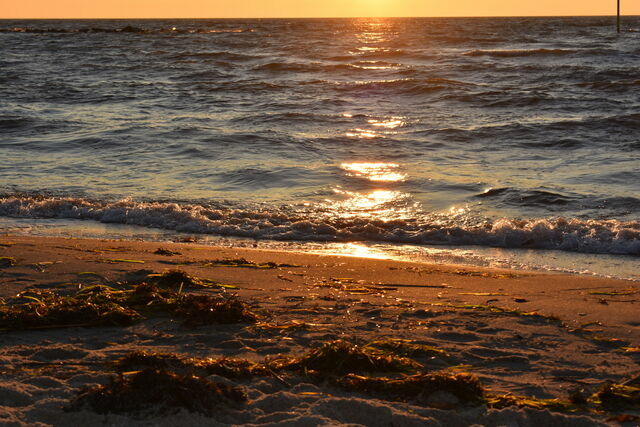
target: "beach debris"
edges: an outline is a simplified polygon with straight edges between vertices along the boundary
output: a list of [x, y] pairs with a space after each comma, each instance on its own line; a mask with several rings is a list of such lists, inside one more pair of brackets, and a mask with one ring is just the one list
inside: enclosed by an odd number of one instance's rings
[[196, 375], [200, 376], [219, 375], [228, 378], [249, 378], [257, 376], [274, 376], [273, 371], [265, 364], [253, 362], [243, 359], [225, 357], [215, 358], [204, 358], [186, 357], [173, 353], [164, 353], [144, 351], [134, 351], [115, 361], [116, 368], [121, 372], [141, 370], [150, 368], [170, 371], [185, 375]]
[[325, 288], [337, 289], [352, 295], [372, 295], [383, 294], [388, 291], [396, 291], [399, 289], [394, 286], [367, 284], [362, 280], [356, 281], [350, 278], [331, 278], [330, 281], [324, 281], [315, 285], [316, 287]]
[[168, 249], [164, 248], [158, 248], [157, 250], [153, 252], [153, 254], [165, 256], [168, 256], [181, 255], [181, 253], [177, 251], [172, 251]]
[[186, 295], [177, 301], [173, 308], [172, 312], [177, 315], [184, 318], [185, 325], [192, 327], [218, 323], [228, 324], [235, 323], [256, 323], [258, 316], [251, 310], [247, 304], [236, 299], [224, 299], [216, 296], [206, 295]]
[[228, 285], [219, 283], [212, 280], [192, 276], [184, 271], [177, 269], [173, 269], [160, 274], [156, 273], [149, 273], [142, 279], [154, 284], [162, 288], [177, 290], [213, 288], [234, 289], [238, 289], [238, 287], [234, 285]]
[[462, 270], [455, 270], [450, 273], [462, 276], [481, 277], [487, 278], [506, 279], [515, 279], [520, 278], [525, 276], [521, 274], [509, 273], [499, 273], [487, 271], [487, 272], [482, 271]]
[[513, 298], [514, 302], [519, 303], [524, 303], [529, 302], [529, 300], [524, 298]]
[[508, 295], [504, 293], [488, 292], [462, 292], [458, 294], [460, 295], [464, 295], [479, 296], [506, 296]]
[[152, 273], [147, 275], [145, 279], [146, 280], [161, 288], [166, 289], [178, 290], [181, 289], [196, 289], [209, 287], [204, 281], [188, 274], [181, 270], [176, 269], [174, 270], [170, 270], [160, 274]]
[[489, 408], [502, 409], [514, 406], [520, 408], [531, 408], [541, 410], [545, 410], [545, 409], [557, 412], [573, 412], [579, 409], [575, 402], [558, 399], [542, 399], [520, 396], [509, 393], [505, 394], [487, 394], [486, 403]]
[[33, 269], [39, 272], [45, 272], [49, 266], [53, 265], [55, 263], [51, 261], [42, 261], [44, 262], [39, 262], [31, 264], [30, 265]]
[[436, 347], [416, 343], [410, 340], [398, 339], [389, 338], [389, 339], [376, 340], [367, 344], [364, 348], [372, 348], [383, 351], [387, 351], [403, 357], [420, 357], [449, 359], [450, 355], [445, 351]]
[[410, 359], [374, 349], [352, 344], [342, 340], [335, 340], [324, 344], [319, 348], [313, 350], [299, 357], [283, 357], [272, 362], [277, 369], [294, 370], [301, 371], [308, 374], [314, 374], [320, 377], [342, 375], [353, 373], [394, 372], [410, 372], [422, 368], [420, 364]]
[[206, 267], [239, 267], [244, 268], [267, 269], [273, 269], [282, 267], [285, 268], [292, 268], [300, 266], [289, 264], [280, 264], [273, 262], [258, 263], [256, 262], [250, 261], [244, 258], [228, 259], [219, 259], [207, 262], [203, 265]]
[[17, 242], [0, 242], [0, 247], [9, 247], [13, 246], [17, 244]]
[[614, 412], [628, 410], [640, 411], [640, 384], [631, 382], [620, 384], [615, 384], [609, 383], [602, 386], [601, 389], [592, 396], [592, 401], [607, 411]]
[[50, 291], [28, 291], [20, 293], [10, 304], [5, 302], [0, 305], [0, 329], [25, 329], [54, 328], [76, 326], [120, 326], [129, 325], [146, 317], [157, 315], [172, 315], [183, 318], [185, 326], [197, 326], [214, 323], [255, 323], [258, 317], [247, 304], [233, 298], [227, 298], [217, 295], [192, 295], [183, 293], [182, 290], [165, 289], [150, 283], [141, 283], [129, 288], [117, 288], [101, 284], [85, 287], [72, 296], [62, 296]]
[[157, 369], [147, 369], [130, 375], [121, 375], [112, 379], [110, 383], [97, 386], [81, 392], [66, 410], [71, 411], [79, 411], [88, 408], [100, 414], [113, 413], [136, 413], [140, 415], [157, 414], [171, 414], [183, 409], [190, 412], [199, 413], [209, 416], [214, 416], [219, 406], [236, 406], [246, 401], [247, 397], [245, 392], [241, 388], [215, 382], [199, 377], [187, 375], [181, 375], [167, 370]]
[[91, 252], [99, 253], [112, 252], [129, 252], [130, 250], [129, 248], [125, 247], [100, 247], [102, 248], [94, 249], [89, 249], [86, 251]]
[[336, 328], [334, 324], [314, 323], [307, 322], [295, 319], [289, 321], [291, 322], [280, 324], [274, 324], [266, 322], [260, 322], [255, 325], [256, 328], [267, 330], [308, 330], [313, 329], [317, 331], [322, 330], [327, 330], [332, 328]]
[[77, 297], [64, 297], [49, 291], [29, 291], [18, 294], [17, 299], [22, 301], [11, 305], [4, 304], [0, 306], [0, 329], [39, 329], [78, 326], [113, 326], [117, 325], [124, 326], [129, 325], [142, 318], [140, 314], [134, 310], [111, 301], [107, 298], [99, 297], [102, 301], [97, 301], [93, 294]]
[[0, 268], [4, 268], [13, 266], [17, 264], [17, 262], [15, 258], [11, 257], [3, 256], [4, 257], [0, 257]]
[[117, 263], [130, 263], [143, 264], [146, 262], [141, 260], [127, 259], [102, 259], [104, 260], [99, 260], [99, 262], [112, 263], [110, 264]]
[[591, 291], [590, 290], [589, 295], [603, 296], [626, 296], [633, 295], [639, 292], [638, 289], [634, 288], [628, 288], [618, 291]]
[[398, 378], [368, 377], [351, 374], [346, 375], [336, 381], [337, 385], [349, 391], [354, 391], [368, 394], [389, 400], [416, 401], [442, 409], [453, 409], [459, 405], [472, 406], [477, 406], [484, 403], [485, 390], [476, 376], [466, 373], [434, 372], [436, 373], [422, 373]]

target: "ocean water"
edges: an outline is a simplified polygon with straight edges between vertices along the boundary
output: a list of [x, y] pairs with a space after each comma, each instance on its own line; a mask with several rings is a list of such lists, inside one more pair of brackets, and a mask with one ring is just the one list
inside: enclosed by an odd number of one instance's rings
[[640, 279], [640, 17], [625, 17], [620, 36], [611, 17], [569, 18], [463, 18], [413, 19], [0, 21], [0, 231], [8, 232], [164, 239], [188, 233], [206, 241], [369, 256], [430, 259], [438, 261], [566, 270]]

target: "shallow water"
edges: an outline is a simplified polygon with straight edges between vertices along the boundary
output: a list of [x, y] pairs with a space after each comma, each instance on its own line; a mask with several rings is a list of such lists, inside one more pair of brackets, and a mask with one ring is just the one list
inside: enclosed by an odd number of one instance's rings
[[[640, 266], [640, 108], [640, 43], [640, 17], [626, 17], [621, 36], [615, 34], [612, 18], [583, 18], [264, 20], [0, 21], [0, 214], [4, 231], [36, 219], [77, 220], [228, 237], [315, 244], [359, 242], [365, 246], [388, 245], [387, 253], [466, 247], [482, 259], [495, 248], [527, 254], [528, 264], [567, 269], [563, 262], [548, 263], [550, 250], [576, 254], [568, 264], [579, 266], [584, 255], [610, 266], [597, 272], [625, 277]], [[518, 256], [506, 254], [513, 266]], [[104, 226], [105, 235], [118, 232]]]

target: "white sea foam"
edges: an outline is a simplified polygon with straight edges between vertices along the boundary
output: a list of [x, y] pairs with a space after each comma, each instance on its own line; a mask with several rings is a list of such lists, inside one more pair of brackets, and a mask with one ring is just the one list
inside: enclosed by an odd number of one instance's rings
[[473, 245], [508, 248], [551, 249], [573, 252], [628, 255], [640, 255], [640, 222], [636, 221], [564, 219], [560, 218], [517, 220], [504, 218], [491, 221], [471, 221], [441, 214], [426, 214], [412, 218], [387, 221], [363, 217], [337, 218], [319, 211], [298, 211], [294, 208], [281, 207], [276, 209], [237, 207], [222, 205], [212, 207], [194, 203], [160, 202], [144, 202], [127, 199], [114, 202], [96, 201], [80, 198], [63, 198], [36, 196], [12, 195], [0, 199], [0, 215], [10, 217], [92, 220], [104, 223], [126, 224], [181, 232], [275, 240], [326, 241], [344, 242], [349, 241], [403, 243], [422, 245]]

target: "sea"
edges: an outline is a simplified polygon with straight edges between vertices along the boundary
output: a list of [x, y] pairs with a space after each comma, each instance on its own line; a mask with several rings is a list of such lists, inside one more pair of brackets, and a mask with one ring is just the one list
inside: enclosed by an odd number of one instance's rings
[[613, 17], [165, 20], [0, 20], [0, 233], [156, 240], [195, 240], [207, 244], [578, 273], [640, 280], [640, 17], [627, 16], [618, 35]]

